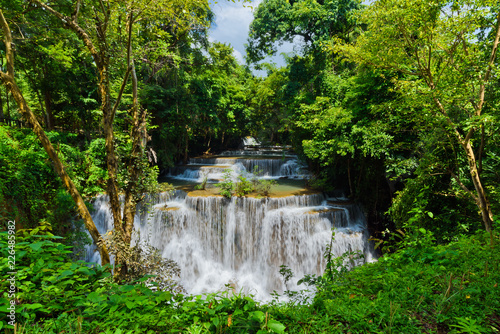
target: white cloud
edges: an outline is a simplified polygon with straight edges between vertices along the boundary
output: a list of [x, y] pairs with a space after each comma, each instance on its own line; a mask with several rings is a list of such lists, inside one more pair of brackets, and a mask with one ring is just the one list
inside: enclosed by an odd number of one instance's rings
[[245, 61], [243, 55], [238, 50], [234, 49], [233, 51], [233, 55], [242, 65]]
[[[212, 4], [212, 8], [215, 14], [215, 23], [210, 32], [210, 37], [214, 40], [231, 44], [232, 46], [242, 54], [244, 54], [244, 45], [248, 36], [249, 26], [253, 19], [253, 14], [249, 4], [244, 4], [241, 2], [235, 2], [223, 1], [216, 4]], [[250, 4], [255, 7], [256, 7], [260, 1]]]

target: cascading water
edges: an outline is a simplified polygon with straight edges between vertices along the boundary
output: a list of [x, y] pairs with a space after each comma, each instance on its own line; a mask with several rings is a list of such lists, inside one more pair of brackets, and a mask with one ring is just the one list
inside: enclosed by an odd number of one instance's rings
[[[181, 269], [181, 285], [190, 293], [197, 294], [222, 290], [228, 283], [235, 289], [254, 294], [257, 299], [266, 300], [272, 291], [283, 291], [284, 287], [279, 270], [281, 265], [289, 266], [295, 276], [288, 288], [297, 289], [297, 280], [308, 274], [322, 274], [325, 268], [324, 251], [331, 241], [333, 226], [336, 237], [331, 245], [333, 256], [339, 256], [348, 251], [359, 251], [365, 255], [364, 261], [372, 261], [373, 257], [364, 216], [357, 206], [344, 200], [330, 199], [319, 193], [261, 198], [246, 197], [230, 199], [208, 193], [201, 196], [180, 190], [170, 193], [164, 193], [151, 196], [139, 204], [135, 221], [135, 228], [140, 231], [140, 242], [146, 241], [162, 251], [164, 257], [175, 260]], [[94, 204], [95, 210], [93, 218], [101, 234], [111, 227], [112, 222], [107, 198], [103, 196], [97, 198]], [[268, 174], [285, 172], [294, 175], [288, 170], [294, 170], [293, 159], [281, 160], [279, 168], [271, 164], [266, 165]], [[98, 253], [89, 249], [87, 261], [98, 261]], [[240, 159], [232, 159], [241, 163], [240, 173], [253, 163]], [[200, 176], [193, 175], [194, 180]]]
[[230, 151], [222, 152], [225, 154], [215, 157], [211, 157], [191, 158], [189, 164], [171, 168], [168, 173], [168, 177], [175, 179], [197, 182], [201, 182], [205, 177], [210, 182], [216, 182], [222, 179], [224, 171], [229, 169], [236, 175], [248, 176], [257, 170], [260, 178], [273, 179], [285, 178], [298, 179], [303, 179], [309, 176], [305, 164], [299, 161], [296, 155], [287, 154], [284, 152], [280, 156], [279, 152], [267, 149], [265, 150], [247, 150], [233, 151], [232, 156]]

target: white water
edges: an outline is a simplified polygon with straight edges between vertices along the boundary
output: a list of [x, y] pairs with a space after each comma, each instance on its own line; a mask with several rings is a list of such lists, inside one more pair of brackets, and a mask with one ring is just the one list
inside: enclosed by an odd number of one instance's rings
[[286, 156], [288, 157], [260, 158], [229, 158], [224, 157], [208, 158], [192, 158], [189, 164], [183, 166], [179, 166], [169, 169], [168, 177], [175, 179], [197, 182], [202, 182], [205, 177], [211, 182], [216, 182], [223, 179], [224, 170], [230, 169], [234, 178], [240, 175], [248, 178], [253, 177], [252, 173], [257, 169], [259, 171], [258, 178], [265, 179], [277, 179], [281, 178], [298, 179], [308, 178], [309, 174], [305, 168], [305, 164], [298, 160], [296, 156]]
[[[324, 256], [327, 245], [331, 245], [333, 256], [339, 256], [348, 251], [359, 251], [366, 257], [353, 263], [357, 265], [374, 260], [373, 249], [368, 239], [368, 233], [364, 216], [358, 207], [342, 198], [327, 198], [321, 194], [306, 195], [277, 198], [226, 198], [219, 196], [200, 197], [190, 196], [184, 191], [178, 190], [171, 193], [163, 193], [148, 197], [138, 205], [134, 228], [140, 232], [140, 242], [148, 241], [151, 245], [161, 250], [164, 256], [177, 262], [181, 270], [180, 284], [190, 293], [197, 294], [222, 290], [228, 284], [237, 291], [254, 294], [258, 300], [269, 300], [273, 291], [281, 292], [285, 289], [296, 290], [307, 288], [296, 284], [305, 274], [322, 275], [326, 264]], [[268, 148], [256, 148], [230, 152], [225, 152], [225, 156], [191, 159], [190, 164], [171, 169], [168, 176], [200, 183], [206, 177], [213, 182], [221, 181], [225, 169], [231, 169], [234, 178], [238, 175], [249, 177], [256, 165], [262, 171], [260, 178], [307, 178], [308, 174], [304, 166], [296, 157], [281, 149], [274, 151]], [[93, 218], [100, 233], [104, 233], [113, 227], [107, 196], [100, 196], [95, 200]], [[279, 272], [281, 264], [288, 266], [295, 275], [286, 288]], [[88, 248], [86, 260], [90, 262], [101, 262], [94, 246]], [[261, 152], [267, 152], [259, 158], [252, 158]], [[335, 237], [332, 243], [332, 227], [334, 227]]]
[[[192, 197], [181, 191], [174, 194], [163, 193], [147, 200], [147, 205], [139, 204], [134, 227], [139, 230], [142, 241], [148, 239], [151, 244], [162, 251], [164, 257], [175, 260], [181, 268], [181, 284], [189, 293], [196, 294], [221, 290], [229, 283], [234, 289], [254, 294], [259, 300], [268, 300], [273, 289], [280, 292], [285, 288], [279, 271], [281, 265], [287, 265], [295, 275], [289, 288], [297, 290], [296, 282], [306, 274], [323, 274], [325, 267], [324, 252], [330, 241], [333, 223], [336, 228], [332, 250], [335, 257], [347, 251], [361, 251], [365, 256], [365, 261], [372, 261], [373, 257], [363, 215], [356, 206], [351, 204], [335, 205], [329, 204], [322, 194], [258, 199], [254, 198]], [[93, 218], [101, 234], [111, 227], [111, 219], [107, 197], [101, 195], [94, 203], [95, 211]], [[89, 250], [87, 261], [99, 261], [98, 253]]]

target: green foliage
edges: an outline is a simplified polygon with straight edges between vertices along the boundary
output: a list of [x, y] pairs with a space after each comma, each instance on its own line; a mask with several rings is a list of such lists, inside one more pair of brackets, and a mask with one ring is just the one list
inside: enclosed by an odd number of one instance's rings
[[277, 184], [276, 180], [271, 179], [265, 180], [267, 179], [260, 179], [256, 186], [252, 189], [260, 195], [265, 197], [269, 196], [270, 192], [272, 186]]
[[[57, 234], [66, 236], [65, 242], [74, 247], [75, 254], [82, 253], [84, 244], [89, 242], [87, 235], [81, 230], [82, 222], [75, 219], [76, 213], [74, 202], [70, 196], [64, 189], [50, 162], [47, 155], [38, 143], [37, 139], [30, 130], [18, 130], [0, 125], [0, 216], [4, 222], [14, 220], [21, 226], [25, 228], [33, 228], [44, 222], [49, 223]], [[56, 144], [62, 159], [69, 165], [68, 172], [75, 177], [75, 182], [81, 186], [86, 185], [84, 178], [85, 172], [80, 169], [85, 157], [75, 146], [75, 138], [71, 135], [65, 135], [54, 133], [48, 134]]]
[[224, 172], [223, 176], [223, 180], [217, 184], [216, 183], [216, 187], [220, 188], [220, 194], [226, 198], [230, 198], [231, 197], [233, 192], [234, 186], [232, 179], [231, 170], [227, 168]]
[[[421, 333], [423, 328], [433, 332], [438, 330], [453, 333], [484, 333], [498, 330], [500, 264], [499, 239], [490, 247], [487, 235], [481, 234], [460, 239], [447, 245], [435, 246], [425, 243], [384, 256], [376, 262], [352, 269], [352, 262], [359, 258], [353, 252], [334, 259], [326, 250], [328, 265], [323, 277], [305, 277], [301, 282], [315, 285], [317, 290], [311, 304], [302, 303], [296, 294], [291, 294], [290, 302], [257, 303], [252, 297], [236, 293], [228, 286], [228, 291], [200, 296], [189, 296], [148, 288], [145, 284], [152, 276], [145, 276], [137, 281], [122, 285], [113, 282], [107, 268], [89, 267], [81, 262], [71, 262], [67, 256], [70, 251], [53, 236], [48, 225], [42, 225], [35, 229], [17, 231], [16, 238], [17, 323], [22, 325], [26, 333], [57, 332], [71, 329], [79, 333], [123, 332], [146, 333], [151, 332], [270, 333], [322, 333], [365, 333], [370, 332]], [[3, 231], [0, 235], [1, 269], [0, 323], [6, 329], [6, 308], [10, 300], [6, 292], [9, 284], [8, 233]], [[286, 283], [293, 274], [285, 265], [280, 270]]]
[[196, 190], [204, 190], [206, 189], [206, 185], [208, 181], [208, 176], [206, 173], [202, 175], [203, 179], [202, 178], [202, 182], [201, 184], [197, 184], [195, 187]]
[[[20, 324], [49, 316], [55, 312], [61, 314], [66, 310], [71, 310], [75, 304], [85, 300], [89, 290], [105, 286], [110, 273], [104, 268], [90, 268], [81, 261], [71, 262], [67, 256], [71, 253], [70, 247], [56, 241], [57, 237], [53, 236], [48, 230], [47, 225], [42, 225], [34, 229], [19, 230], [15, 237], [15, 278], [17, 290], [15, 294], [18, 304], [16, 308], [16, 321]], [[2, 291], [0, 310], [0, 321], [6, 322], [5, 316], [7, 312], [6, 308], [9, 302], [6, 286], [11, 283], [5, 280], [11, 277], [11, 269], [7, 252], [8, 236], [13, 237], [11, 233], [1, 232], [0, 239], [2, 258], [0, 266], [2, 275], [1, 282]], [[66, 298], [60, 298], [62, 294]]]
[[274, 55], [277, 50], [276, 46], [284, 41], [293, 42], [294, 38], [298, 36], [302, 37], [307, 46], [314, 49], [320, 47], [322, 43], [333, 37], [348, 39], [355, 24], [352, 12], [361, 6], [358, 1], [340, 1], [336, 0], [316, 1], [306, 1], [264, 0], [257, 8], [250, 29], [247, 50], [249, 59], [253, 62], [261, 60], [267, 55]]
[[152, 132], [154, 146], [158, 154], [161, 168], [174, 164], [180, 159], [186, 160], [189, 154], [199, 154], [224, 148], [236, 141], [252, 127], [253, 120], [250, 103], [252, 92], [253, 79], [250, 73], [238, 63], [232, 54], [232, 47], [221, 43], [208, 43], [205, 36], [200, 44], [207, 53], [202, 54], [202, 49], [191, 44], [192, 40], [186, 35], [186, 40], [179, 41], [175, 53], [179, 60], [174, 67], [164, 67], [162, 72], [157, 75], [156, 82], [145, 84], [141, 94], [141, 101], [153, 116], [153, 123], [162, 125]]
[[251, 181], [250, 181], [246, 178], [240, 175], [238, 177], [234, 187], [234, 194], [239, 197], [242, 197], [250, 193], [254, 190], [254, 188]]
[[276, 184], [275, 180], [258, 179], [258, 177], [261, 173], [258, 168], [256, 165], [255, 168], [248, 178], [241, 175], [233, 182], [232, 171], [228, 168], [224, 172], [223, 180], [216, 185], [216, 187], [220, 188], [220, 194], [228, 199], [232, 196], [242, 197], [254, 192], [259, 196], [269, 196], [271, 187]]
[[[489, 229], [492, 212], [486, 203], [497, 184], [489, 184], [491, 173], [483, 179], [484, 156], [488, 156], [487, 150], [498, 151], [487, 142], [496, 140], [496, 126], [490, 121], [498, 117], [497, 103], [491, 98], [498, 93], [491, 81], [498, 71], [495, 41], [498, 37], [498, 3], [493, 1], [444, 1], [392, 0], [374, 2], [359, 14], [359, 19], [367, 23], [367, 29], [351, 44], [341, 43], [333, 48], [362, 66], [368, 66], [399, 73], [393, 79], [395, 90], [405, 102], [405, 107], [397, 112], [400, 118], [413, 123], [418, 135], [419, 163], [418, 177], [429, 180], [428, 176], [445, 175], [453, 179], [440, 189], [443, 193], [460, 199], [466, 198], [480, 210], [485, 228]], [[484, 107], [491, 103], [491, 107]]]
[[[16, 282], [17, 290], [16, 321], [24, 328], [27, 333], [50, 332], [72, 329], [80, 333], [93, 333], [131, 331], [135, 333], [143, 333], [172, 331], [180, 332], [255, 333], [284, 333], [285, 327], [250, 297], [228, 291], [220, 294], [211, 294], [204, 296], [185, 296], [161, 290], [155, 291], [143, 284], [150, 279], [150, 275], [129, 284], [119, 285], [112, 281], [108, 268], [96, 267], [88, 267], [84, 262], [71, 262], [66, 256], [69, 252], [68, 247], [61, 244], [43, 226], [33, 230], [19, 231], [16, 236]], [[13, 328], [6, 323], [7, 308], [10, 299], [7, 294], [10, 276], [8, 268], [8, 234], [3, 231], [0, 235], [0, 250], [3, 256], [0, 262], [1, 270], [0, 322], [3, 328]]]

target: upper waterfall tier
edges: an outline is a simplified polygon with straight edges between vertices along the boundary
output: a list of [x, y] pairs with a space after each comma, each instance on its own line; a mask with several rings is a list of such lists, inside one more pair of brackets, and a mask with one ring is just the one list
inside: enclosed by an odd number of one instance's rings
[[260, 149], [247, 149], [235, 151], [226, 151], [218, 156], [207, 156], [191, 158], [188, 164], [184, 165], [180, 165], [170, 168], [166, 176], [170, 178], [201, 183], [206, 179], [210, 184], [222, 180], [224, 171], [229, 169], [235, 178], [241, 175], [245, 177], [252, 177], [272, 179], [286, 178], [295, 179], [304, 179], [309, 177], [305, 164], [299, 160], [297, 156], [288, 151], [266, 148]]

